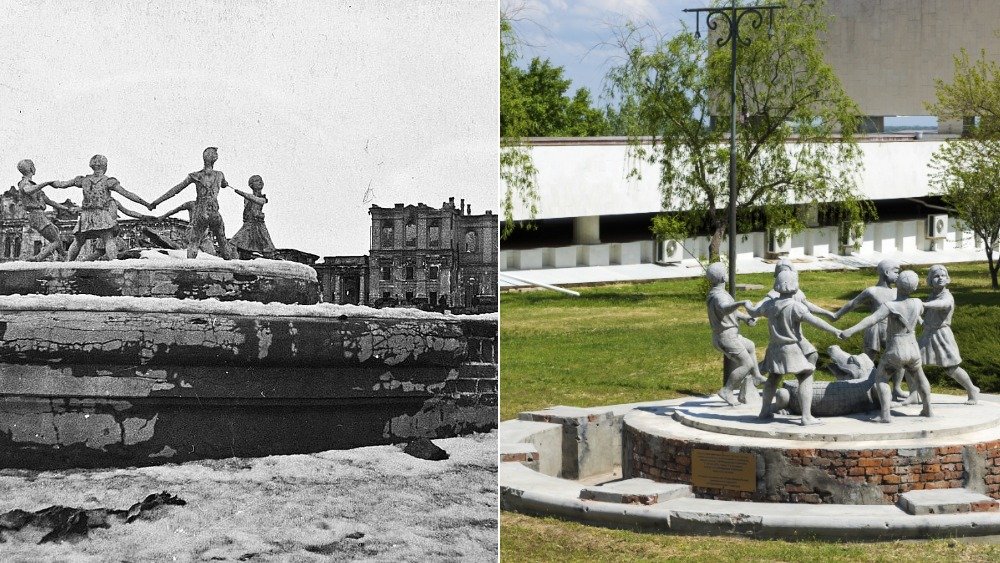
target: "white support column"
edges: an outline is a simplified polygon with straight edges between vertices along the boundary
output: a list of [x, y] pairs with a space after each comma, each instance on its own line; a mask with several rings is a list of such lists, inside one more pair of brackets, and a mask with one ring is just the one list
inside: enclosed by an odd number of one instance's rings
[[583, 217], [575, 217], [573, 220], [573, 244], [577, 245], [600, 244], [600, 216], [585, 216]]

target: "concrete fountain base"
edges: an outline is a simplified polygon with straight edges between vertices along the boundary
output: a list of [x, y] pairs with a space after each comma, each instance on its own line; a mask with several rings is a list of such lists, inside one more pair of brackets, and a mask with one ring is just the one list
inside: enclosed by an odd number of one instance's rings
[[[697, 534], [736, 534], [762, 538], [893, 539], [1000, 534], [1000, 403], [990, 397], [976, 406], [964, 405], [957, 397], [933, 395], [937, 419], [914, 417], [909, 408], [898, 410], [899, 420], [889, 426], [860, 420], [829, 420], [821, 427], [798, 427], [781, 417], [768, 424], [754, 422], [738, 407], [710, 408], [711, 399], [680, 399], [662, 402], [589, 408], [557, 407], [523, 414], [500, 425], [500, 470], [501, 506], [507, 510], [564, 517], [600, 525]], [[740, 490], [736, 482], [713, 488], [692, 485], [693, 462], [698, 450], [719, 458], [722, 464], [741, 458], [749, 462], [749, 490]], [[733, 433], [740, 425], [755, 425], [761, 436], [741, 437]], [[857, 428], [854, 439], [844, 429]]]

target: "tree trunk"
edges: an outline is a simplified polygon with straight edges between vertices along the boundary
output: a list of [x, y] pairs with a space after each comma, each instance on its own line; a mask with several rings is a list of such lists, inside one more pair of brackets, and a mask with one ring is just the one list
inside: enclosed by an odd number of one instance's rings
[[1000, 289], [1000, 283], [998, 283], [998, 270], [1000, 270], [1000, 263], [997, 263], [994, 258], [992, 246], [988, 241], [984, 240], [984, 244], [986, 252], [991, 279], [992, 289], [996, 290]]
[[709, 262], [719, 262], [722, 239], [725, 232], [725, 226], [720, 224], [713, 226], [712, 236], [710, 241], [709, 254]]

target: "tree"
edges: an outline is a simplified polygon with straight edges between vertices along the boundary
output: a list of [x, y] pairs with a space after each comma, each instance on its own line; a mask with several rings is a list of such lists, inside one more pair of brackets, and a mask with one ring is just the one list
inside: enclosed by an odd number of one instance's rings
[[925, 104], [931, 115], [936, 115], [941, 120], [962, 120], [967, 117], [980, 117], [978, 124], [970, 134], [981, 137], [1000, 137], [1000, 66], [994, 61], [988, 59], [985, 50], [981, 50], [979, 58], [975, 61], [971, 61], [968, 51], [963, 48], [954, 59], [955, 70], [952, 83], [948, 83], [940, 79], [935, 79], [935, 91], [937, 102], [932, 104]]
[[[773, 39], [768, 37], [766, 23], [754, 30], [745, 19], [739, 33], [753, 42], [739, 47], [736, 86], [738, 125], [737, 132], [737, 211], [740, 230], [746, 233], [762, 210], [769, 228], [785, 227], [797, 232], [806, 226], [790, 204], [820, 202], [843, 220], [857, 224], [875, 213], [872, 205], [856, 196], [856, 172], [861, 163], [860, 149], [853, 137], [861, 121], [857, 105], [846, 95], [831, 67], [823, 61], [818, 34], [825, 29], [824, 2], [778, 1], [788, 7], [775, 15]], [[608, 72], [608, 95], [620, 108], [613, 122], [630, 136], [630, 157], [660, 167], [659, 183], [664, 210], [680, 211], [666, 221], [660, 220], [658, 236], [678, 239], [706, 228], [711, 235], [710, 259], [716, 261], [727, 226], [729, 194], [728, 177], [728, 128], [711, 126], [711, 116], [718, 116], [720, 123], [728, 123], [730, 48], [712, 48], [714, 33], [705, 42], [686, 29], [669, 40], [650, 39], [642, 29], [630, 24], [619, 31], [618, 38], [624, 61]], [[638, 176], [638, 165], [631, 172]]]
[[520, 90], [519, 70], [514, 63], [517, 57], [516, 49], [517, 39], [509, 18], [505, 14], [501, 14], [500, 23], [500, 166], [499, 175], [504, 188], [501, 204], [504, 220], [501, 237], [506, 238], [514, 230], [513, 209], [515, 195], [528, 208], [530, 219], [537, 215], [538, 196], [537, 191], [537, 172], [530, 152], [521, 139], [528, 127], [529, 119], [524, 97]]
[[594, 107], [588, 89], [580, 88], [571, 96], [567, 95], [572, 81], [563, 77], [564, 69], [538, 57], [533, 58], [526, 69], [519, 68], [515, 63], [517, 59], [517, 39], [509, 18], [501, 16], [500, 74], [500, 94], [501, 178], [506, 186], [503, 198], [504, 228], [502, 236], [506, 237], [514, 229], [513, 214], [514, 197], [518, 197], [529, 210], [529, 217], [536, 216], [538, 200], [535, 168], [529, 149], [523, 143], [523, 137], [565, 136], [570, 137], [605, 135], [612, 131], [604, 112]]
[[955, 59], [955, 74], [951, 83], [935, 80], [937, 103], [927, 105], [928, 110], [942, 119], [978, 117], [978, 123], [968, 131], [965, 139], [949, 139], [932, 155], [931, 166], [932, 170], [931, 181], [946, 204], [954, 208], [958, 216], [984, 243], [993, 290], [999, 289], [1000, 257], [996, 256], [995, 249], [1000, 240], [1000, 67], [982, 51], [978, 60], [972, 62], [964, 48]]

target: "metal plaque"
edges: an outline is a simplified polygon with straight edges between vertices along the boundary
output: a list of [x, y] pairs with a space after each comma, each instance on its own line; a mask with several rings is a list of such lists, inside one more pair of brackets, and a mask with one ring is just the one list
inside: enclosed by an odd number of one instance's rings
[[692, 472], [691, 485], [699, 487], [732, 490], [748, 492], [755, 492], [757, 488], [756, 483], [756, 455], [751, 453], [742, 453], [725, 451], [694, 449], [692, 453]]

